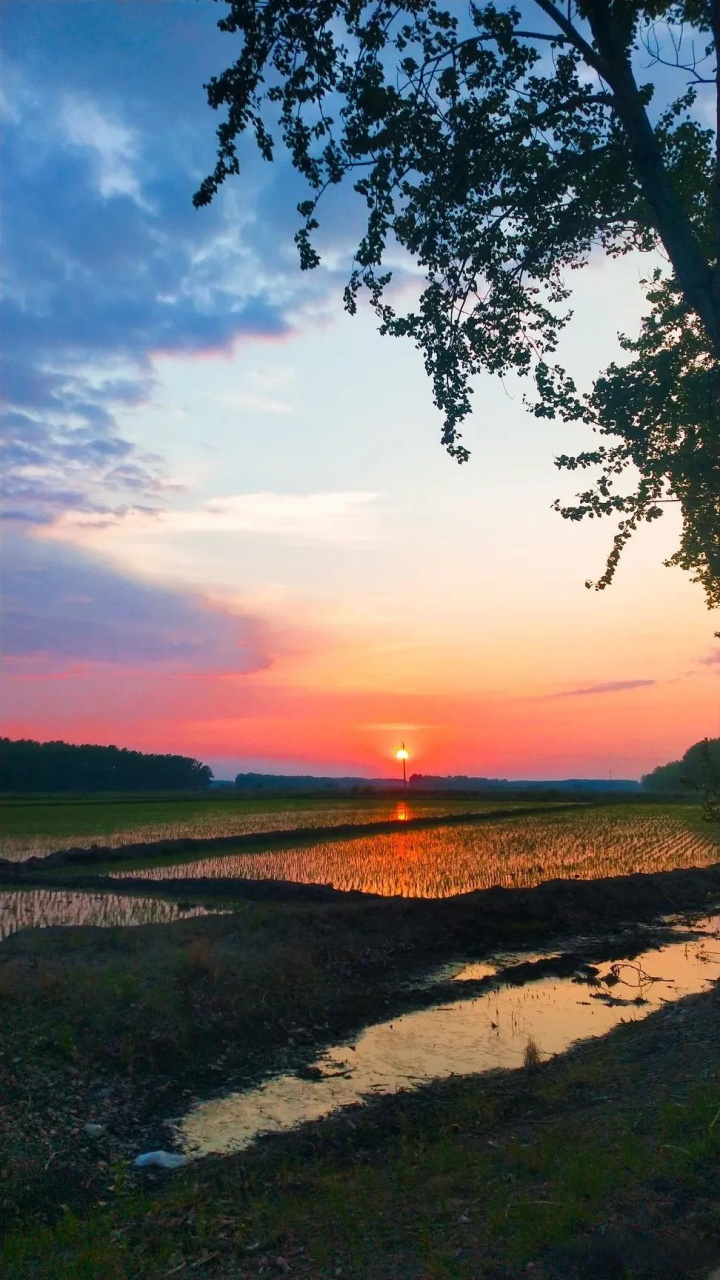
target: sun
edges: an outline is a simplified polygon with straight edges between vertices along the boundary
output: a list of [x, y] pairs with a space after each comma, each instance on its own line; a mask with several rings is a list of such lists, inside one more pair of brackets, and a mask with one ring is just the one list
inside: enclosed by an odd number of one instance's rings
[[403, 747], [396, 752], [396, 758], [399, 760], [405, 760], [409, 759], [409, 752]]

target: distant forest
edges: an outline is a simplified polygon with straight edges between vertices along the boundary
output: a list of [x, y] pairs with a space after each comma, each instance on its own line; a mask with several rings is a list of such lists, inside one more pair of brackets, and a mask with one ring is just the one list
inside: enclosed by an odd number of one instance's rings
[[597, 792], [634, 793], [640, 791], [640, 783], [634, 780], [612, 779], [585, 779], [512, 781], [479, 777], [411, 774], [405, 789], [401, 778], [326, 777], [311, 775], [278, 775], [254, 773], [239, 773], [235, 779], [235, 790], [253, 795], [265, 793], [288, 793], [311, 794], [319, 792], [370, 794], [381, 792], [403, 793], [450, 792], [468, 796], [495, 795], [500, 792], [508, 798], [520, 795], [577, 793], [582, 794], [593, 794]]
[[84, 792], [197, 790], [207, 788], [213, 777], [212, 770], [197, 760], [186, 756], [170, 754], [149, 754], [112, 746], [86, 745], [71, 745], [62, 741], [44, 742], [0, 738], [0, 785], [4, 793], [21, 792]]
[[707, 789], [714, 781], [712, 775], [720, 770], [720, 737], [697, 742], [687, 750], [681, 759], [658, 767], [642, 779], [643, 789], [655, 792], [696, 792]]

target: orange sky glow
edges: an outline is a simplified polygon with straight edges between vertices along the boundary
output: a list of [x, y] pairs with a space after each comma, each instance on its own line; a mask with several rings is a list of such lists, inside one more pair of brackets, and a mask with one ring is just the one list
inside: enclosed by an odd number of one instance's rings
[[[662, 564], [678, 548], [678, 520], [672, 511], [633, 538], [609, 591], [585, 590], [585, 581], [602, 575], [615, 530], [612, 522], [565, 523], [551, 508], [555, 499], [571, 502], [580, 483], [553, 460], [598, 445], [590, 428], [529, 415], [522, 379], [478, 376], [462, 438], [472, 457], [461, 468], [440, 447], [442, 424], [421, 357], [410, 343], [380, 337], [370, 307], [348, 317], [341, 296], [362, 226], [351, 191], [321, 216], [319, 270], [301, 273], [292, 240], [296, 188], [287, 157], [269, 165], [243, 155], [243, 182], [227, 183], [209, 209], [192, 208], [192, 193], [215, 153], [214, 120], [200, 89], [225, 63], [224, 38], [204, 5], [140, 5], [129, 24], [122, 4], [77, 4], [5, 5], [5, 41], [14, 79], [6, 128], [14, 210], [8, 210], [9, 318], [4, 327], [9, 432], [3, 598], [3, 734], [186, 753], [207, 762], [221, 779], [245, 770], [399, 777], [401, 741], [409, 750], [408, 772], [521, 778], [637, 777], [720, 729], [720, 622], [686, 574]], [[641, 283], [662, 260], [635, 253], [610, 261], [594, 250], [584, 270], [571, 273], [573, 322], [562, 334], [557, 355], [584, 393], [610, 361], [626, 359], [618, 334], [636, 335], [645, 304]], [[397, 306], [412, 302], [422, 278], [415, 263], [392, 262]]]

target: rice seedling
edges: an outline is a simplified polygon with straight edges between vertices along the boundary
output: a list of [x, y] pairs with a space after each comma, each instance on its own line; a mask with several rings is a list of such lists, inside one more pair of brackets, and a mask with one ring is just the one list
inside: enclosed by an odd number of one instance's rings
[[202, 839], [306, 828], [314, 828], [394, 820], [400, 823], [414, 817], [427, 817], [497, 808], [515, 808], [513, 802], [454, 799], [398, 801], [392, 798], [363, 798], [355, 802], [319, 801], [309, 806], [270, 801], [262, 808], [262, 802], [225, 801], [112, 803], [85, 803], [16, 805], [4, 811], [0, 847], [0, 856], [13, 861], [45, 855], [58, 850], [98, 844], [114, 848], [125, 844], [189, 838]]
[[590, 879], [711, 864], [720, 860], [720, 851], [711, 827], [694, 826], [686, 811], [670, 812], [606, 808], [559, 812], [545, 815], [421, 830], [404, 828], [390, 834], [321, 842], [272, 851], [212, 856], [139, 870], [136, 865], [111, 874], [119, 878], [130, 875], [155, 880], [222, 878], [276, 879], [295, 882], [330, 884], [336, 888], [392, 896], [441, 898], [494, 886], [528, 888], [550, 879]]
[[41, 889], [27, 890], [20, 889], [0, 892], [0, 941], [19, 930], [29, 928], [44, 928], [63, 925], [112, 927], [156, 923], [171, 923], [176, 919], [209, 914], [204, 907], [180, 905], [155, 897], [146, 898], [113, 894]]

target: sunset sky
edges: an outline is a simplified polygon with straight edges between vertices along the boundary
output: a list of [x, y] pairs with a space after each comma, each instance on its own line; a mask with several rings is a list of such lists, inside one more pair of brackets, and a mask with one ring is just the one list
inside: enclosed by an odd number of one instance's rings
[[[480, 379], [465, 437], [473, 458], [461, 468], [439, 446], [440, 422], [419, 355], [411, 345], [379, 337], [369, 310], [351, 319], [342, 310], [342, 291], [363, 213], [350, 190], [337, 194], [321, 213], [322, 268], [301, 274], [292, 237], [304, 189], [285, 161], [265, 165], [248, 145], [244, 173], [206, 210], [193, 209], [191, 195], [214, 162], [214, 118], [202, 85], [233, 58], [233, 40], [214, 28], [222, 9], [206, 0], [136, 3], [119, 0], [11, 0], [3, 5], [5, 316], [4, 680], [2, 733], [191, 753], [226, 778], [241, 770], [389, 775], [400, 739], [408, 743], [411, 770], [518, 778], [635, 777], [720, 729], [720, 623], [686, 575], [661, 563], [676, 547], [677, 527], [670, 515], [635, 538], [610, 591], [588, 592], [584, 579], [600, 575], [613, 533], [611, 524], [568, 525], [549, 509], [555, 496], [572, 497], [577, 484], [553, 467], [553, 456], [585, 447], [585, 431], [528, 417], [519, 384]], [[582, 386], [618, 353], [617, 330], [635, 333], [644, 300], [638, 282], [649, 264], [633, 257], [610, 265], [599, 256], [576, 280], [575, 319], [561, 353]], [[419, 284], [411, 262], [397, 261], [397, 289], [411, 299]]]

